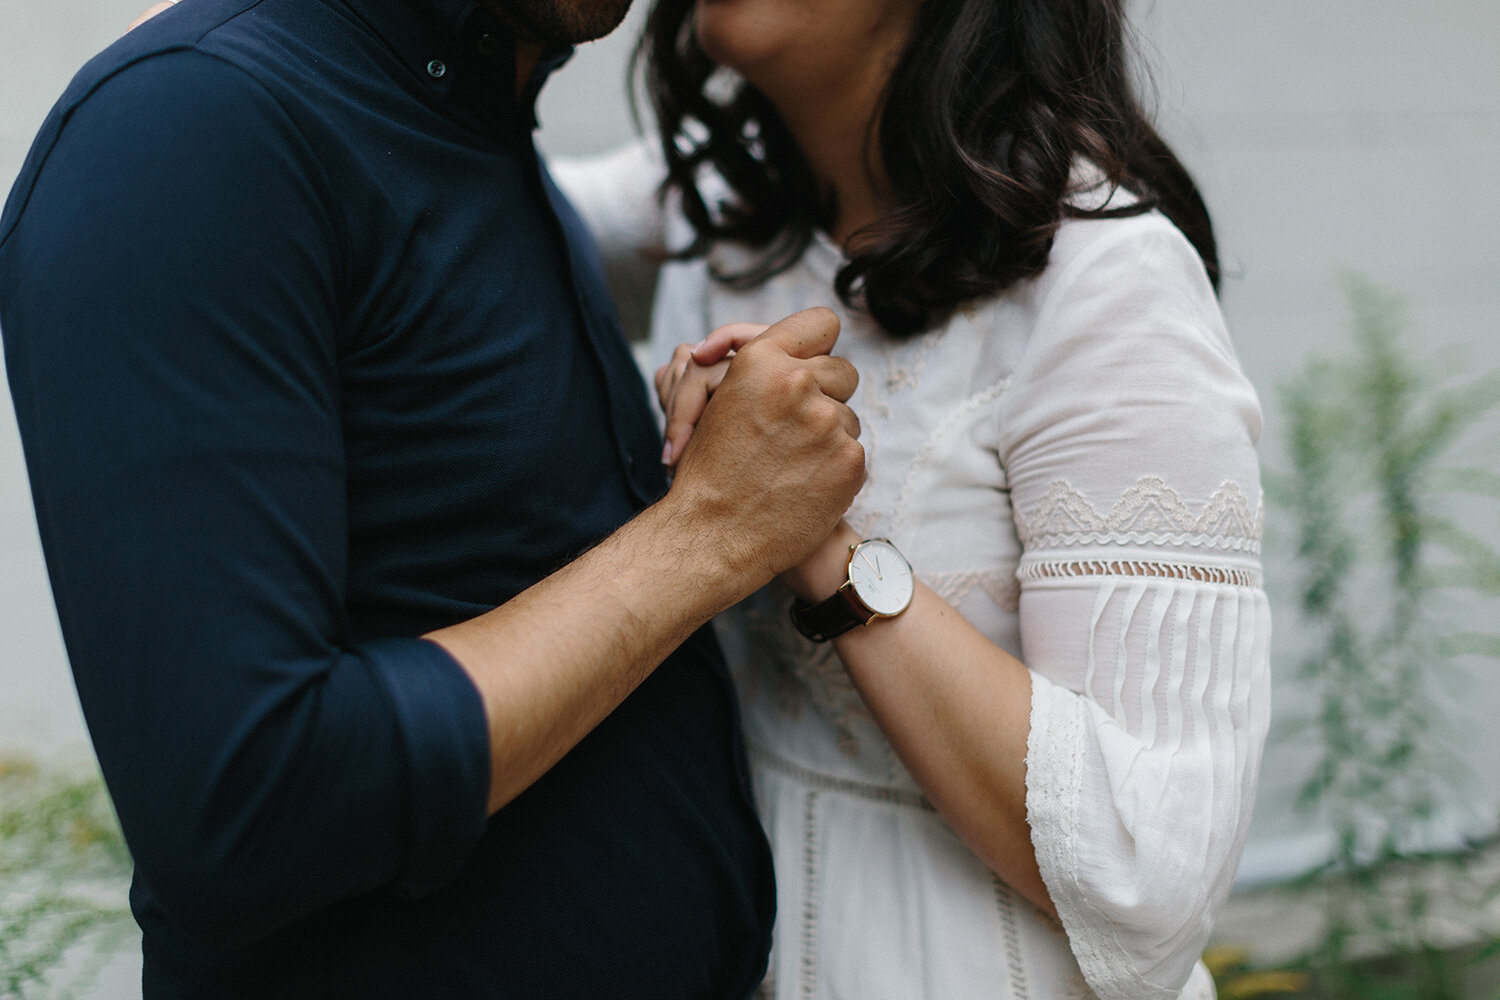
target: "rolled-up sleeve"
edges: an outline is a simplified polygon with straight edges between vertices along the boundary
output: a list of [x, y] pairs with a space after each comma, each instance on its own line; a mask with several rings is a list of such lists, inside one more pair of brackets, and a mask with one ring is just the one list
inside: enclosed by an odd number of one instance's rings
[[143, 886], [186, 934], [223, 946], [253, 940], [348, 895], [380, 886], [420, 894], [456, 873], [484, 830], [490, 756], [482, 706], [466, 674], [441, 648], [415, 637], [360, 641], [351, 635], [346, 607], [349, 548], [339, 369], [343, 231], [338, 197], [313, 148], [281, 106], [245, 73], [198, 51], [150, 57], [68, 96], [33, 151], [0, 228], [0, 325], [54, 596], [85, 714]]
[[1004, 403], [1005, 460], [1024, 554], [1019, 567], [1023, 655], [1034, 676], [1026, 799], [1039, 865], [1085, 977], [1099, 998], [1176, 997], [1187, 982], [1230, 887], [1248, 826], [1269, 710], [1269, 616], [1259, 565], [1260, 499], [1255, 444], [1260, 427], [1256, 397], [1238, 368], [1213, 296], [1191, 247], [1165, 220], [1150, 215], [1127, 223], [1081, 225], [1068, 238], [1093, 242], [1076, 252], [1058, 281]]

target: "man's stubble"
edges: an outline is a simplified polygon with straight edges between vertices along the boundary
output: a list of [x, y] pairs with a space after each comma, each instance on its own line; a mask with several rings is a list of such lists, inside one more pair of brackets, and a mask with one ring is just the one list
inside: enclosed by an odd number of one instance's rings
[[633, 0], [485, 0], [486, 4], [524, 38], [550, 45], [572, 45], [601, 38], [616, 28], [625, 17]]

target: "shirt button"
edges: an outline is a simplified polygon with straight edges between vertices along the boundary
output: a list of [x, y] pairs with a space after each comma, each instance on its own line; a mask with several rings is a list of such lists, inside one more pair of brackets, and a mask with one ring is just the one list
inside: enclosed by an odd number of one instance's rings
[[499, 42], [490, 34], [484, 34], [478, 40], [477, 45], [477, 49], [480, 54], [487, 57], [495, 55], [499, 48]]
[[434, 79], [440, 79], [446, 74], [447, 70], [446, 64], [440, 60], [434, 59], [427, 64], [426, 69], [428, 75]]

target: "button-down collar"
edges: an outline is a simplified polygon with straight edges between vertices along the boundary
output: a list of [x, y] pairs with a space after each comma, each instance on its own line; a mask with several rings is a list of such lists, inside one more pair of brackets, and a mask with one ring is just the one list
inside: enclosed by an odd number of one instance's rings
[[531, 78], [518, 96], [515, 90], [515, 35], [493, 12], [475, 0], [327, 0], [347, 7], [386, 43], [434, 96], [472, 110], [501, 126], [502, 130], [535, 128], [535, 100], [547, 76], [571, 56], [571, 47], [562, 46], [545, 52]]

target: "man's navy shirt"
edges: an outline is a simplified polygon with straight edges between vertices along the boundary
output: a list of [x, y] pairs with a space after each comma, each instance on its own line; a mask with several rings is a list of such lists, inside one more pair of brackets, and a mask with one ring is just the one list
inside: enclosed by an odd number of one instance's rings
[[490, 754], [481, 703], [466, 675], [438, 646], [416, 637], [498, 605], [608, 534], [663, 491], [657, 432], [584, 233], [539, 166], [530, 136], [535, 85], [516, 98], [513, 43], [495, 18], [465, 0], [192, 0], [140, 27], [83, 69], [46, 123], [0, 220], [0, 327], [58, 611], [92, 736], [137, 866], [131, 901], [143, 929], [146, 996], [665, 998], [744, 996], [763, 970], [772, 903], [768, 854], [748, 799], [730, 690], [712, 640], [700, 632], [553, 770], [491, 820], [485, 816]]

